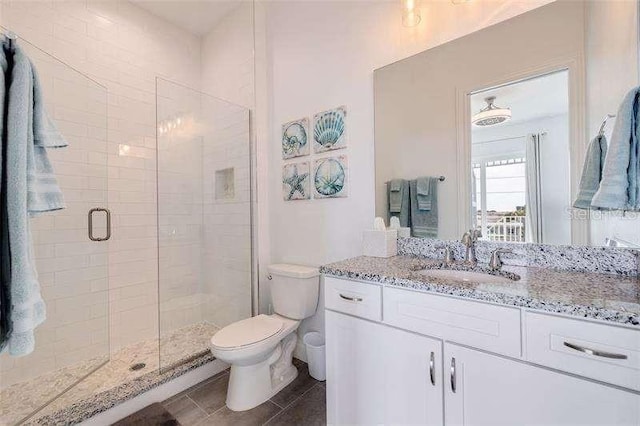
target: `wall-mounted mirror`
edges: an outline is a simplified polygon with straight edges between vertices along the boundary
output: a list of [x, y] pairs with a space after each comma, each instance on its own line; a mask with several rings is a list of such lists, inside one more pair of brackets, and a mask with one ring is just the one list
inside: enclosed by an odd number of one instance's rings
[[[626, 93], [638, 84], [638, 3], [630, 1], [561, 1], [543, 6], [482, 30], [433, 48], [375, 71], [376, 216], [397, 216], [413, 237], [457, 239], [468, 229], [479, 229], [486, 240], [519, 243], [528, 242], [550, 244], [640, 246], [640, 217], [637, 212], [607, 212], [574, 209], [572, 205], [578, 191], [588, 144], [600, 131], [604, 117], [615, 113]], [[611, 119], [603, 130], [609, 136], [614, 125]]]

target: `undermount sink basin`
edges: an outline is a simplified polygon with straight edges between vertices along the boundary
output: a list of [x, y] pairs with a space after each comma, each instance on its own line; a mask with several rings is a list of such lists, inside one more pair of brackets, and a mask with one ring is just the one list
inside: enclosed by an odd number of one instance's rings
[[425, 269], [418, 272], [419, 274], [435, 278], [454, 281], [468, 282], [488, 284], [510, 283], [514, 281], [509, 278], [486, 273], [469, 271], [434, 269]]

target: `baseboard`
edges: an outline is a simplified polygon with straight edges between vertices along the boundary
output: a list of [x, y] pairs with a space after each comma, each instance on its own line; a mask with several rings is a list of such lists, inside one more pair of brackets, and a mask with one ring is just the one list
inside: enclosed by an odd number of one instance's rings
[[173, 380], [156, 387], [133, 398], [113, 407], [86, 420], [81, 423], [82, 426], [107, 426], [132, 414], [151, 404], [165, 400], [228, 368], [228, 364], [216, 359], [211, 362], [186, 373]]

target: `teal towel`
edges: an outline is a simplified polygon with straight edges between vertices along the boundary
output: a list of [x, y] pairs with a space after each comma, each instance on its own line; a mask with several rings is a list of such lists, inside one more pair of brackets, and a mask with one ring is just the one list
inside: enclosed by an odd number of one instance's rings
[[388, 201], [389, 201], [387, 222], [389, 222], [391, 216], [395, 216], [399, 218], [400, 224], [403, 227], [408, 227], [409, 225], [410, 206], [409, 193], [409, 182], [402, 179], [397, 179], [388, 183]]
[[403, 179], [395, 179], [390, 182], [389, 195], [389, 209], [390, 213], [401, 213], [403, 190]]
[[8, 68], [8, 62], [3, 50], [0, 45], [0, 64], [2, 72], [0, 72], [0, 353], [5, 346], [12, 332], [12, 324], [10, 320], [10, 290], [11, 256], [8, 237], [9, 233], [7, 209], [7, 197], [8, 191], [5, 162], [6, 148], [6, 141], [4, 137], [4, 125], [5, 107], [6, 91], [5, 72]]
[[589, 145], [586, 156], [581, 177], [578, 194], [574, 203], [573, 207], [581, 209], [590, 209], [594, 195], [599, 189], [608, 147], [606, 137], [599, 135], [593, 139]]
[[34, 260], [28, 216], [65, 207], [46, 153], [46, 148], [66, 146], [65, 142], [45, 114], [39, 82], [33, 66], [18, 46], [10, 51], [5, 43], [3, 47], [7, 57], [11, 56], [8, 67], [4, 70], [7, 77], [5, 137], [6, 153], [5, 163], [8, 188], [7, 199], [8, 236], [11, 255], [10, 294], [11, 300], [10, 319], [13, 330], [6, 344], [11, 355], [22, 356], [31, 353], [35, 346], [34, 329], [46, 319], [45, 305], [41, 296]]
[[640, 186], [639, 165], [640, 158], [639, 133], [639, 119], [638, 97], [640, 93], [640, 88], [634, 88], [625, 97], [618, 111], [616, 120], [604, 167], [602, 179], [600, 186], [592, 201], [592, 206], [604, 209], [629, 210], [636, 210], [640, 208]]
[[32, 216], [41, 213], [64, 209], [66, 205], [47, 155], [46, 149], [66, 147], [67, 143], [47, 114], [44, 107], [44, 100], [36, 68], [31, 65], [33, 90], [33, 123], [34, 167], [30, 167], [28, 179], [29, 185], [28, 200], [29, 212]]
[[417, 180], [410, 181], [411, 224], [412, 234], [415, 237], [430, 238], [438, 238], [438, 217], [437, 194], [437, 179], [430, 179], [429, 196], [431, 200], [431, 206], [430, 210], [423, 210], [419, 208], [418, 199]]
[[418, 208], [423, 211], [430, 211], [432, 207], [432, 197], [431, 186], [433, 178], [427, 177], [421, 177], [416, 180], [416, 192], [417, 196]]

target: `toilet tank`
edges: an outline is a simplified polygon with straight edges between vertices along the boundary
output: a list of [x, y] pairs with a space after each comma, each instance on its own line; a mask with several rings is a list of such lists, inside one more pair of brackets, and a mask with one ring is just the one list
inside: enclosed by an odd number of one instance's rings
[[300, 320], [310, 317], [315, 313], [318, 304], [319, 282], [319, 272], [318, 268], [306, 266], [286, 264], [275, 264], [268, 267], [273, 308], [275, 313], [291, 319]]

